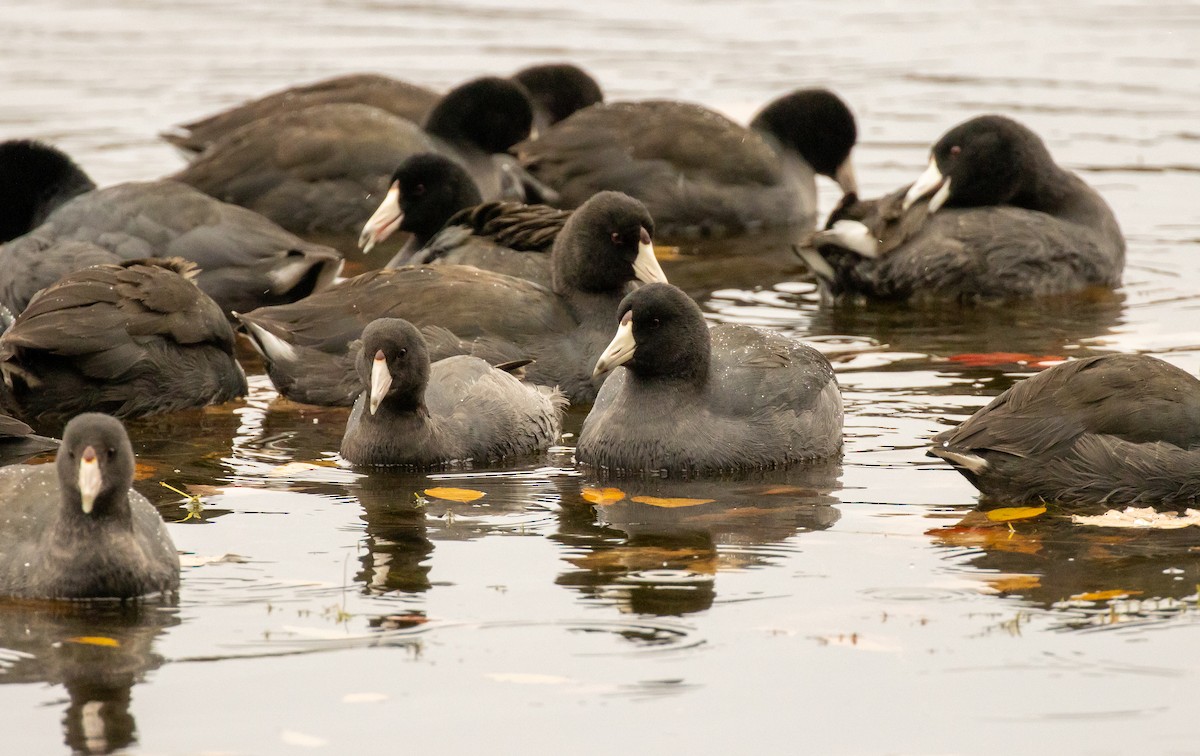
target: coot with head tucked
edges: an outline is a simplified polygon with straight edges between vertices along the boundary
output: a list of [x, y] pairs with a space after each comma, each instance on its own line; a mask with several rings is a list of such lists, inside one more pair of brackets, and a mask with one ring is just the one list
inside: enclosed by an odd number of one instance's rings
[[1016, 384], [955, 428], [937, 434], [929, 453], [950, 463], [984, 494], [1008, 501], [1037, 501], [1120, 505], [1195, 506], [1200, 497], [1200, 379], [1161, 360], [1138, 354], [1114, 354], [1065, 362]]
[[333, 249], [301, 240], [253, 212], [217, 201], [177, 181], [130, 182], [99, 189], [67, 155], [52, 147], [34, 141], [17, 140], [0, 143], [0, 222], [9, 241], [0, 248], [0, 298], [14, 313], [22, 311], [34, 293], [69, 272], [98, 263], [150, 257], [182, 257], [200, 266], [197, 284], [227, 312], [295, 301], [330, 284], [341, 269], [342, 256]]
[[796, 226], [812, 228], [816, 215], [815, 174], [833, 176], [847, 193], [857, 192], [850, 156], [857, 137], [855, 120], [844, 102], [827, 90], [799, 90], [769, 103], [745, 128], [702, 106], [670, 101], [655, 101], [598, 105], [581, 110], [539, 136], [514, 148], [522, 164], [530, 174], [559, 193], [558, 205], [574, 208], [602, 189], [622, 191], [644, 202], [664, 235], [685, 236], [746, 232], [768, 227]]
[[139, 260], [93, 267], [72, 273], [39, 294], [0, 338], [0, 373], [4, 377], [0, 400], [23, 418], [37, 425], [56, 426], [83, 411], [102, 411], [121, 417], [134, 417], [232, 400], [247, 393], [246, 377], [232, 354], [234, 337], [230, 323], [215, 302], [195, 285], [196, 266], [179, 258]]

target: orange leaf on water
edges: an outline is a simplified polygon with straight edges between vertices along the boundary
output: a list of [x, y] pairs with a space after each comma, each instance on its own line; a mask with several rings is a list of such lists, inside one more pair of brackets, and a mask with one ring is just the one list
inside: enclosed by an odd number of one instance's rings
[[1082, 593], [1071, 596], [1071, 600], [1096, 601], [1100, 601], [1117, 598], [1121, 598], [1134, 595], [1140, 595], [1143, 591], [1114, 589], [1110, 590]]
[[625, 493], [617, 488], [608, 487], [603, 489], [591, 488], [584, 488], [581, 492], [582, 498], [590, 503], [601, 506], [621, 501], [625, 498]]
[[463, 503], [473, 502], [487, 495], [481, 491], [470, 489], [446, 487], [438, 487], [424, 490], [425, 495], [440, 499]]
[[649, 496], [634, 496], [632, 501], [658, 507], [667, 508], [674, 508], [694, 506], [713, 502], [713, 499], [684, 498], [664, 498]]
[[113, 638], [102, 636], [79, 636], [66, 639], [68, 642], [106, 647], [118, 647], [121, 645], [119, 641]]
[[1046, 510], [1045, 506], [1037, 507], [1009, 507], [990, 510], [985, 513], [988, 520], [995, 522], [1007, 522], [1017, 520], [1033, 518], [1043, 514]]

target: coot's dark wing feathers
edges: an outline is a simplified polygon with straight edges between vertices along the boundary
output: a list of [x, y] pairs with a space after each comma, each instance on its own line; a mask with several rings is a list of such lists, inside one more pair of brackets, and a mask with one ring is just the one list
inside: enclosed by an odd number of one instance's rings
[[999, 451], [1021, 457], [1041, 456], [1076, 442], [1085, 435], [1107, 435], [1132, 443], [1163, 441], [1185, 449], [1200, 447], [1200, 385], [1184, 372], [1164, 362], [1135, 355], [1108, 355], [1069, 362], [1020, 382], [956, 428], [936, 435], [934, 441], [951, 449]]
[[350, 74], [282, 90], [178, 127], [177, 131], [162, 134], [163, 139], [187, 151], [198, 152], [245, 124], [282, 112], [288, 112], [316, 105], [336, 103], [357, 103], [374, 107], [418, 124], [440, 96], [432, 90], [389, 77], [373, 74]]
[[597, 105], [581, 110], [533, 140], [522, 143], [516, 149], [520, 159], [538, 178], [555, 187], [578, 180], [584, 175], [605, 166], [618, 170], [637, 161], [660, 161], [678, 175], [724, 183], [755, 183], [771, 185], [780, 181], [779, 156], [761, 136], [712, 111], [697, 105], [667, 101]]
[[179, 259], [134, 261], [90, 268], [72, 274], [37, 296], [0, 340], [0, 369], [19, 413], [32, 418], [68, 416], [98, 408], [122, 416], [135, 416], [228, 400], [246, 393], [246, 378], [233, 357], [233, 333], [220, 307], [187, 279], [195, 273], [195, 265]]
[[212, 196], [254, 210], [293, 232], [358, 228], [371, 215], [395, 166], [407, 155], [437, 150], [435, 144], [415, 123], [372, 107], [354, 104], [330, 104], [289, 111], [244, 126], [224, 137], [174, 177]]
[[87, 241], [62, 240], [43, 230], [26, 234], [5, 245], [0, 255], [0, 301], [14, 313], [20, 313], [37, 292], [49, 286], [68, 273], [94, 265], [119, 262], [121, 258], [116, 253]]
[[475, 236], [486, 238], [498, 244], [518, 251], [549, 252], [555, 239], [570, 216], [570, 212], [540, 204], [529, 205], [512, 202], [489, 202], [458, 212], [448, 220], [446, 226], [465, 226]]

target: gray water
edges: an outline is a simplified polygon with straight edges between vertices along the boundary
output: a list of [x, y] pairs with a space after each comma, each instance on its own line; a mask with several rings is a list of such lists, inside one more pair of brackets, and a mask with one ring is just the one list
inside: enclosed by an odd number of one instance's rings
[[[813, 341], [833, 359], [847, 404], [845, 464], [809, 480], [695, 484], [651, 492], [714, 502], [671, 508], [624, 501], [593, 507], [571, 462], [571, 439], [527, 467], [426, 476], [360, 476], [334, 462], [345, 413], [281, 402], [260, 373], [246, 402], [131, 424], [142, 467], [138, 487], [157, 503], [186, 562], [178, 607], [104, 613], [0, 603], [0, 753], [122, 750], [143, 753], [469, 752], [1196, 753], [1193, 700], [1200, 676], [1200, 532], [1096, 530], [1049, 515], [1007, 526], [978, 521], [975, 492], [959, 475], [923, 455], [928, 436], [967, 415], [1032, 369], [1018, 364], [973, 367], [951, 356], [994, 351], [1060, 357], [1141, 350], [1200, 372], [1200, 63], [1200, 7], [1187, 3], [988, 2], [628, 2], [343, 2], [7, 0], [0, 11], [0, 138], [36, 136], [66, 148], [100, 184], [162, 176], [183, 164], [156, 132], [273, 89], [344, 72], [374, 70], [443, 89], [480, 73], [507, 73], [534, 62], [568, 58], [595, 73], [611, 99], [672, 98], [699, 101], [744, 121], [767, 99], [801, 85], [833, 87], [859, 117], [858, 175], [866, 196], [910, 182], [925, 165], [929, 144], [951, 125], [981, 112], [1009, 113], [1042, 134], [1057, 159], [1095, 185], [1114, 208], [1130, 243], [1124, 286], [1117, 294], [966, 311], [825, 307], [777, 238], [727, 244], [719, 261], [684, 259], [663, 265], [716, 319], [761, 324]], [[473, 504], [440, 500], [423, 492], [438, 486], [485, 492]], [[159, 481], [202, 495], [192, 507]], [[833, 207], [836, 187], [823, 185], [822, 209]]]

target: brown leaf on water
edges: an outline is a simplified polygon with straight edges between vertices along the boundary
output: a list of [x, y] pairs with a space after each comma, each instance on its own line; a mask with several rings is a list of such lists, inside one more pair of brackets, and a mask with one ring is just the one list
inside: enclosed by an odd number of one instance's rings
[[1140, 595], [1144, 591], [1136, 590], [1130, 590], [1115, 589], [1102, 591], [1088, 592], [1074, 595], [1070, 597], [1071, 600], [1092, 601], [1103, 601], [1118, 598], [1123, 598], [1136, 595]]
[[714, 550], [706, 548], [674, 548], [647, 546], [630, 546], [597, 551], [568, 561], [578, 567], [594, 572], [633, 571], [664, 569], [685, 569], [691, 572], [708, 575], [715, 574], [719, 567], [737, 566], [722, 563]]
[[102, 636], [78, 636], [65, 639], [68, 642], [80, 644], [115, 648], [121, 645], [119, 641], [113, 638]]
[[989, 510], [985, 513], [988, 520], [995, 522], [1006, 522], [1034, 518], [1046, 512], [1046, 506], [1037, 506], [1031, 507], [1028, 506], [1024, 507], [1008, 507]]
[[1019, 574], [987, 579], [986, 584], [998, 593], [1019, 593], [1041, 587], [1040, 576], [1031, 574]]
[[636, 496], [631, 499], [632, 501], [662, 508], [677, 508], [695, 506], [714, 502], [714, 499], [685, 498], [681, 497], [673, 498], [667, 498], [648, 496]]
[[1043, 546], [1039, 535], [1011, 531], [1007, 528], [995, 525], [987, 526], [964, 526], [960, 524], [954, 527], [933, 529], [926, 532], [926, 535], [932, 536], [940, 545], [958, 547], [982, 548], [991, 551], [999, 551], [1032, 555], [1041, 553]]
[[603, 489], [591, 488], [585, 488], [581, 490], [581, 495], [584, 500], [595, 505], [602, 506], [620, 501], [625, 498], [625, 493], [617, 488], [608, 487]]
[[656, 244], [654, 247], [654, 255], [659, 262], [679, 260], [683, 258], [680, 247], [674, 246], [660, 245]]
[[484, 492], [472, 489], [445, 487], [434, 487], [436, 488], [425, 489], [423, 494], [434, 498], [462, 503], [469, 503], [482, 498], [486, 495]]
[[147, 480], [156, 477], [158, 469], [156, 465], [140, 461], [137, 461], [135, 465], [134, 480]]

